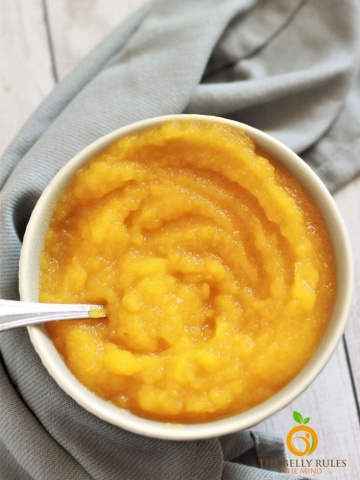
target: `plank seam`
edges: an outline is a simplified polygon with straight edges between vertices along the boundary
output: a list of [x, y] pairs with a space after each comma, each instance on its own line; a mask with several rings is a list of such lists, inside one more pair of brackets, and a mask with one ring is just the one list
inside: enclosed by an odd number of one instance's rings
[[59, 79], [56, 64], [54, 49], [52, 38], [50, 25], [46, 0], [42, 0], [43, 16], [45, 25], [46, 33], [51, 62], [51, 69], [53, 78], [56, 85], [59, 81]]
[[355, 404], [358, 416], [359, 424], [360, 422], [360, 405], [354, 378], [352, 370], [352, 367], [349, 353], [346, 338], [344, 334], [343, 336], [343, 342], [346, 360], [348, 367], [349, 374], [352, 388], [354, 396]]

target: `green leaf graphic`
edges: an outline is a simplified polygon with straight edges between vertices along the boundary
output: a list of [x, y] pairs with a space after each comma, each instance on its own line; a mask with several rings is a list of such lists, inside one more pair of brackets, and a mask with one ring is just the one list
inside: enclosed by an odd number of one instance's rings
[[303, 422], [303, 419], [301, 414], [299, 412], [295, 411], [293, 413], [293, 417], [296, 422], [300, 424], [304, 423]]
[[303, 422], [305, 424], [309, 423], [310, 419], [310, 417], [308, 417], [304, 419]]

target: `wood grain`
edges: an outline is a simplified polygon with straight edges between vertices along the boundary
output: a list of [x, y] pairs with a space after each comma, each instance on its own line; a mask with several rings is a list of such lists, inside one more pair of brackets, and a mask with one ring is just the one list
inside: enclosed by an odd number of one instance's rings
[[42, 4], [41, 0], [19, 0], [12, 2], [0, 0], [0, 47], [1, 51], [0, 106], [0, 155], [2, 153], [25, 121], [49, 92], [53, 89], [54, 85], [51, 69], [51, 63], [44, 21]]
[[353, 254], [355, 275], [354, 284], [354, 289], [352, 305], [347, 327], [345, 331], [345, 338], [349, 356], [349, 360], [351, 364], [355, 390], [356, 390], [358, 401], [360, 394], [360, 176], [350, 184], [336, 194], [335, 199], [343, 218], [349, 234]]
[[48, 1], [47, 5], [49, 21], [50, 25], [57, 71], [60, 80], [66, 75], [78, 64], [80, 60], [96, 46], [107, 35], [127, 17], [140, 7], [145, 4], [147, 0], [100, 0], [63, 0], [61, 1]]

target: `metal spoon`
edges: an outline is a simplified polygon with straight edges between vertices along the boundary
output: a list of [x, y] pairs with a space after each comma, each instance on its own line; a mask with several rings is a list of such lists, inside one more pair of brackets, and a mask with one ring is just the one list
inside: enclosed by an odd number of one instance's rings
[[100, 305], [80, 304], [60, 304], [38, 303], [7, 300], [0, 299], [0, 331], [7, 330], [13, 328], [25, 326], [57, 320], [81, 319], [88, 318], [99, 318], [106, 317], [106, 312], [104, 306]]

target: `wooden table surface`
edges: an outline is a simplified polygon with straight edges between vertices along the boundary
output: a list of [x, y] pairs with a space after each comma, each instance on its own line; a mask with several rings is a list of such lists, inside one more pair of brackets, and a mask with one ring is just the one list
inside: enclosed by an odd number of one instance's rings
[[[1, 38], [0, 51], [1, 55], [0, 116], [0, 148], [2, 153], [24, 122], [61, 79], [69, 73], [78, 62], [125, 18], [148, 0], [0, 0], [1, 10]], [[316, 478], [340, 480], [354, 480], [360, 478], [359, 390], [360, 382], [360, 325], [360, 177], [335, 194], [335, 199], [347, 226], [353, 248], [355, 268], [355, 289], [351, 312], [345, 334], [328, 365], [308, 390], [287, 407], [256, 427], [255, 429], [278, 434], [285, 439], [287, 432], [295, 425], [291, 414], [295, 410], [301, 412], [304, 416], [311, 417], [311, 425], [319, 435], [319, 445], [312, 457], [314, 466], [315, 460], [345, 460], [346, 467], [322, 467], [322, 473], [315, 474]], [[300, 461], [300, 457], [289, 455], [289, 459]]]

